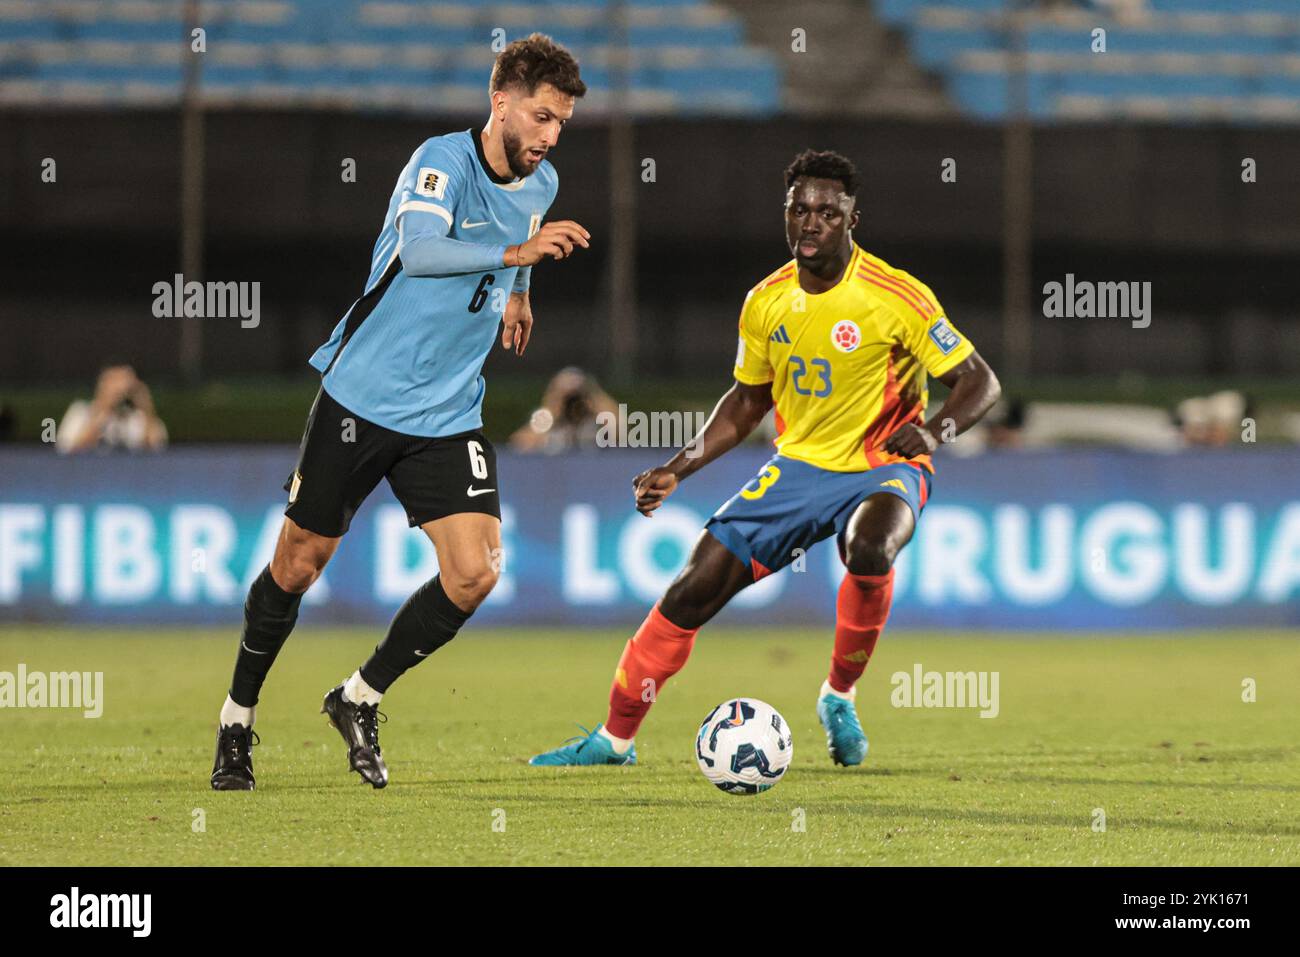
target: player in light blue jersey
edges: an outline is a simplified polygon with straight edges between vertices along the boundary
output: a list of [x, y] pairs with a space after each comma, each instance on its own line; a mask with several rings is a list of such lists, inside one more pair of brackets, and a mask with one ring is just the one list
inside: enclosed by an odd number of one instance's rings
[[531, 267], [545, 257], [562, 260], [591, 237], [572, 220], [542, 224], [558, 190], [558, 176], [546, 157], [586, 89], [573, 56], [546, 36], [535, 34], [509, 44], [496, 58], [489, 84], [491, 111], [486, 127], [431, 138], [416, 150], [397, 180], [374, 251], [365, 290], [310, 360], [323, 382], [310, 414], [296, 469], [288, 480], [286, 517], [272, 560], [250, 588], [232, 685], [221, 711], [211, 786], [217, 790], [253, 790], [253, 725], [260, 688], [296, 620], [299, 602], [330, 560], [357, 509], [382, 478], [387, 478], [412, 527], [420, 526], [435, 546], [440, 572], [404, 602], [370, 659], [324, 697], [322, 710], [345, 740], [350, 767], [377, 789], [389, 781], [378, 739], [379, 698], [398, 677], [452, 638], [496, 584], [500, 563], [500, 506], [494, 449], [480, 430], [484, 384], [481, 368], [503, 322], [502, 345], [522, 356], [534, 325], [528, 294]]
[[492, 318], [501, 316], [513, 293], [526, 298], [530, 268], [516, 265], [517, 255], [505, 256], [511, 245], [535, 233], [559, 186], [554, 167], [541, 157], [518, 178], [498, 175], [490, 166], [479, 133], [469, 130], [431, 138], [416, 151], [398, 179], [374, 253], [365, 295], [348, 312], [309, 362], [323, 374], [323, 387], [338, 403], [389, 429], [412, 435], [440, 437], [480, 427], [484, 383], [479, 371], [498, 329]]

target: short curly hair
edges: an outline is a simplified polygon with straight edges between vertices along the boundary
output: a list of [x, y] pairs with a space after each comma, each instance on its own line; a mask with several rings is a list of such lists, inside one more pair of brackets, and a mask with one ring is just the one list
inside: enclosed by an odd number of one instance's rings
[[492, 70], [489, 86], [490, 93], [513, 86], [522, 86], [531, 96], [540, 84], [547, 83], [563, 93], [580, 99], [588, 90], [580, 75], [578, 62], [567, 49], [545, 34], [535, 32], [527, 37], [511, 42], [498, 54]]
[[851, 197], [855, 196], [858, 185], [858, 173], [852, 161], [843, 155], [833, 151], [823, 151], [805, 150], [797, 156], [784, 172], [785, 184], [788, 190], [799, 177], [821, 178], [838, 180], [843, 186], [845, 194]]

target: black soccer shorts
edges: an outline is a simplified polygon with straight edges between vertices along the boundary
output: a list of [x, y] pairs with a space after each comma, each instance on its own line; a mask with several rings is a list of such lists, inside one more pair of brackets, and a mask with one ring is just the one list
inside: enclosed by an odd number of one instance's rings
[[347, 531], [357, 509], [384, 476], [404, 509], [411, 527], [457, 513], [485, 513], [500, 518], [496, 455], [492, 446], [479, 429], [439, 438], [413, 436], [389, 430], [347, 410], [321, 388], [310, 411], [297, 465], [283, 487], [290, 495], [284, 514], [305, 529], [327, 537], [340, 537]]

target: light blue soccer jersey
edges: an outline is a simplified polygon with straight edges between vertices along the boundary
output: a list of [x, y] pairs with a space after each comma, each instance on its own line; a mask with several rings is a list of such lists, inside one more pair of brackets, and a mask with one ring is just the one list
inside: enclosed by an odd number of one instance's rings
[[530, 177], [504, 183], [489, 170], [477, 131], [464, 131], [428, 139], [413, 155], [398, 179], [375, 248], [364, 296], [353, 305], [309, 363], [323, 374], [323, 387], [340, 405], [372, 422], [398, 432], [427, 437], [452, 435], [480, 427], [485, 384], [480, 370], [497, 337], [509, 292], [526, 288], [528, 270], [502, 267], [453, 275], [413, 276], [401, 267], [400, 247], [428, 234], [485, 246], [483, 262], [500, 263], [506, 246], [523, 242], [537, 231], [558, 190], [558, 175], [545, 159]]

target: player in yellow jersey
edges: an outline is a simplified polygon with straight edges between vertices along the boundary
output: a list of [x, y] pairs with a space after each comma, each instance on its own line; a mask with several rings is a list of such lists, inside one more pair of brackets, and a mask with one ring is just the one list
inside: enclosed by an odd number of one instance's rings
[[[697, 631], [743, 588], [790, 563], [798, 553], [835, 534], [847, 570], [838, 595], [835, 642], [830, 671], [816, 702], [834, 762], [854, 766], [864, 759], [868, 746], [854, 707], [854, 688], [884, 627], [891, 601], [894, 559], [911, 538], [932, 483], [931, 452], [981, 419], [1001, 393], [995, 374], [950, 322], [929, 287], [860, 248], [850, 234], [859, 221], [856, 169], [838, 153], [805, 151], [786, 169], [785, 229], [794, 259], [752, 288], [742, 307], [734, 375], [736, 383], [721, 399], [692, 448], [634, 478], [636, 508], [649, 517], [686, 477], [741, 443], [775, 404], [778, 454], [711, 518], [682, 571], [627, 644], [615, 672], [607, 722], [587, 735], [530, 760], [539, 765], [635, 764], [634, 734], [666, 681], [687, 661]], [[939, 412], [926, 422], [927, 376], [935, 377], [951, 390]]]

